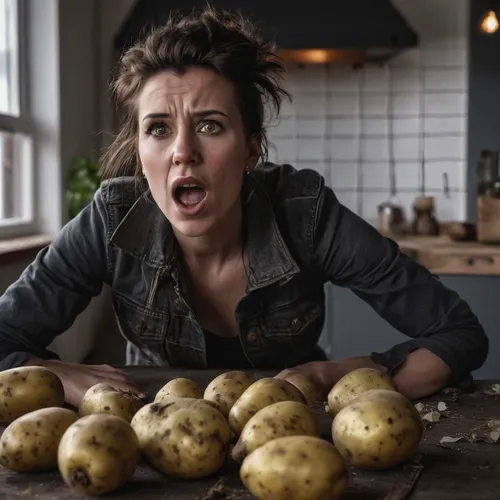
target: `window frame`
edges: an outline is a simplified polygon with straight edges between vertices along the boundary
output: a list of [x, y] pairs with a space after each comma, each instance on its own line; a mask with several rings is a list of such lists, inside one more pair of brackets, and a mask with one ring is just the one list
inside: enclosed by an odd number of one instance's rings
[[30, 86], [29, 63], [29, 35], [27, 9], [27, 0], [12, 0], [16, 3], [17, 15], [18, 87], [19, 116], [0, 113], [0, 132], [25, 134], [29, 139], [30, 158], [23, 175], [29, 179], [29, 186], [23, 186], [22, 201], [23, 205], [28, 206], [27, 217], [19, 218], [0, 219], [0, 240], [24, 236], [36, 233], [37, 227], [36, 215], [37, 198], [35, 186], [35, 159], [33, 155], [35, 136], [34, 120], [30, 113], [29, 92]]

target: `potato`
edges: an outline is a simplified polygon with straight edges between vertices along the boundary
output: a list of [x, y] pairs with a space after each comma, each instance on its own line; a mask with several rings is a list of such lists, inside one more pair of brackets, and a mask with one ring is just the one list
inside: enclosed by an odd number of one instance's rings
[[173, 396], [187, 398], [203, 399], [203, 390], [194, 381], [184, 378], [177, 378], [171, 380], [162, 387], [155, 396], [155, 402], [159, 401], [167, 396]]
[[107, 414], [95, 414], [82, 417], [69, 427], [61, 439], [58, 450], [58, 467], [64, 481], [70, 488], [93, 495], [100, 495], [113, 491], [127, 482], [133, 474], [139, 462], [140, 454], [138, 439], [130, 424], [123, 418]]
[[331, 390], [328, 395], [328, 414], [334, 416], [346, 405], [363, 392], [373, 389], [383, 389], [396, 391], [397, 389], [389, 376], [378, 370], [369, 368], [361, 368], [349, 372], [338, 381]]
[[201, 399], [189, 398], [181, 398], [170, 396], [172, 397], [166, 397], [160, 402], [146, 404], [135, 414], [131, 421], [131, 425], [138, 437], [141, 451], [153, 434], [155, 423], [159, 420], [165, 419], [172, 413], [181, 408], [189, 408], [196, 409], [208, 407], [218, 409], [215, 403]]
[[83, 398], [79, 407], [79, 413], [81, 417], [89, 415], [101, 413], [110, 414], [121, 417], [130, 422], [137, 411], [142, 408], [143, 404], [140, 398], [131, 392], [125, 392], [115, 388], [110, 385], [103, 383], [98, 383], [88, 389]]
[[217, 471], [224, 463], [228, 452], [231, 434], [227, 420], [219, 411], [207, 405], [200, 404], [196, 405], [192, 404], [191, 407], [181, 407], [171, 413], [165, 418], [160, 418], [152, 422], [152, 432], [144, 443], [143, 452], [149, 464], [157, 470], [169, 476], [181, 478], [198, 478], [210, 475]]
[[246, 389], [255, 382], [255, 379], [248, 374], [242, 371], [231, 371], [220, 375], [211, 381], [208, 385], [204, 393], [203, 398], [210, 401], [216, 402], [220, 410], [227, 419], [230, 410], [234, 404]]
[[335, 500], [340, 498], [346, 487], [348, 480], [348, 474], [342, 458], [333, 445], [327, 441], [317, 437], [309, 436], [287, 436], [278, 438], [268, 442], [251, 453], [245, 458], [240, 469], [240, 477], [243, 483], [254, 496], [261, 500]]
[[304, 396], [308, 405], [312, 405], [325, 399], [319, 386], [306, 376], [300, 373], [291, 373], [285, 377], [285, 379], [299, 389]]
[[46, 471], [57, 468], [57, 453], [60, 440], [66, 429], [78, 419], [77, 413], [68, 409], [57, 407], [39, 409], [21, 416], [6, 427], [0, 439], [0, 464], [7, 469], [18, 472], [35, 472]]
[[423, 435], [424, 427], [419, 413], [412, 403], [400, 393], [395, 391], [382, 389], [373, 389], [362, 394], [345, 407], [336, 415], [332, 424], [332, 435], [334, 444], [343, 457], [354, 467], [366, 469], [386, 469], [400, 464], [406, 461], [415, 453]]
[[13, 368], [0, 372], [0, 423], [10, 423], [19, 417], [30, 412], [43, 408], [52, 407], [62, 407], [65, 400], [65, 394], [63, 384], [57, 375], [45, 367], [37, 366], [22, 366], [24, 367]]
[[237, 461], [241, 461], [250, 453], [267, 442], [280, 437], [294, 435], [301, 435], [320, 436], [319, 423], [316, 416], [309, 407], [302, 403], [291, 401], [283, 401], [268, 406], [264, 408], [251, 417], [243, 429], [238, 441], [232, 451], [232, 458]]
[[252, 416], [265, 407], [281, 401], [297, 401], [306, 404], [306, 400], [300, 391], [291, 383], [279, 378], [262, 378], [254, 383], [246, 389], [230, 410], [228, 418], [230, 427], [234, 434], [239, 437], [245, 425]]

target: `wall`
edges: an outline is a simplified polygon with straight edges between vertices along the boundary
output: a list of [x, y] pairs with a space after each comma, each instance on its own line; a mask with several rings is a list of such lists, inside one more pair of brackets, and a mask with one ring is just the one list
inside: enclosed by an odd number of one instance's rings
[[[420, 167], [423, 161], [426, 193], [436, 197], [437, 216], [442, 220], [464, 219], [466, 210], [466, 157], [468, 70], [468, 0], [395, 0], [394, 2], [421, 36], [421, 44], [417, 49], [405, 52], [384, 66], [368, 66], [360, 70], [332, 65], [326, 66], [287, 66], [286, 85], [293, 95], [293, 103], [284, 106], [280, 119], [270, 130], [271, 145], [270, 161], [288, 162], [300, 168], [310, 167], [320, 171], [343, 203], [369, 221], [377, 219], [377, 205], [390, 197], [389, 169], [391, 150], [396, 173], [397, 195], [408, 217], [412, 217], [411, 204], [421, 187]], [[444, 195], [443, 173], [448, 174], [449, 196]]]
[[[70, 164], [76, 156], [87, 153], [92, 150], [93, 118], [93, 102], [92, 83], [94, 76], [92, 50], [93, 2], [47, 0], [43, 2], [28, 2], [28, 69], [33, 85], [29, 85], [29, 101], [33, 117], [36, 137], [35, 145], [36, 185], [39, 203], [37, 213], [42, 231], [48, 234], [56, 233], [65, 222], [64, 195], [63, 187]], [[91, 348], [93, 342], [92, 327], [102, 302], [97, 297], [68, 331], [58, 337], [51, 347], [67, 361], [80, 361]], [[32, 259], [23, 259], [0, 267], [0, 294], [16, 279]]]
[[99, 48], [100, 50], [100, 59], [98, 80], [97, 97], [96, 103], [99, 111], [99, 129], [103, 132], [98, 138], [100, 148], [106, 146], [109, 142], [110, 136], [109, 132], [114, 130], [114, 107], [110, 98], [108, 86], [112, 71], [116, 63], [116, 57], [113, 47], [113, 38], [135, 3], [135, 0], [107, 0], [104, 2], [99, 2], [100, 36]]
[[[48, 348], [58, 353], [64, 361], [75, 362], [82, 361], [92, 348], [96, 332], [104, 325], [110, 325], [108, 318], [107, 310], [108, 296], [109, 292], [106, 288], [101, 296], [97, 297], [91, 301], [88, 308], [78, 317], [70, 329], [54, 340], [54, 342]], [[4, 293], [8, 286], [16, 280], [22, 272], [31, 262], [33, 258], [24, 258], [6, 265], [0, 266], [0, 295]]]
[[61, 95], [62, 124], [61, 131], [63, 138], [63, 163], [69, 164], [77, 154], [90, 154], [98, 156], [108, 134], [112, 129], [112, 103], [109, 97], [109, 82], [114, 63], [113, 37], [134, 3], [134, 0], [94, 0], [83, 2], [76, 0], [65, 0], [59, 3], [60, 29]]
[[[95, 0], [84, 2], [76, 0], [59, 1], [60, 98], [60, 107], [61, 111], [59, 132], [61, 148], [60, 155], [61, 160], [63, 185], [69, 168], [73, 160], [80, 155], [88, 155], [98, 157], [102, 148], [106, 130], [110, 130], [111, 111], [112, 107], [108, 95], [108, 80], [114, 63], [112, 45], [113, 36], [135, 0]], [[125, 359], [120, 349], [123, 343], [117, 332], [113, 319], [109, 289], [105, 287], [101, 295], [93, 299], [87, 309], [77, 317], [72, 327], [58, 338], [51, 347], [55, 349], [63, 359], [70, 361], [81, 361], [91, 353], [94, 348], [104, 341], [109, 341], [106, 345], [111, 357], [96, 360], [100, 362], [119, 363]]]
[[[64, 187], [67, 174], [73, 160], [80, 155], [97, 155], [101, 147], [102, 130], [106, 129], [111, 118], [111, 107], [107, 94], [107, 80], [113, 63], [112, 38], [117, 28], [133, 4], [133, 0], [94, 0], [83, 2], [75, 0], [46, 0], [30, 2], [29, 31], [33, 35], [29, 41], [32, 73], [36, 79], [36, 85], [30, 99], [40, 140], [36, 145], [38, 190], [45, 194], [46, 203], [41, 205], [39, 213], [44, 230], [50, 233], [58, 230], [64, 222]], [[98, 339], [109, 337], [117, 352], [111, 351], [114, 363], [122, 361], [121, 344], [113, 325], [109, 291], [106, 287], [102, 294], [92, 300], [89, 306], [76, 320], [71, 328], [58, 337], [50, 347], [59, 353], [65, 361], [82, 361], [90, 352]], [[0, 267], [0, 295], [16, 279], [32, 259], [24, 259]], [[47, 199], [47, 192], [53, 195]]]

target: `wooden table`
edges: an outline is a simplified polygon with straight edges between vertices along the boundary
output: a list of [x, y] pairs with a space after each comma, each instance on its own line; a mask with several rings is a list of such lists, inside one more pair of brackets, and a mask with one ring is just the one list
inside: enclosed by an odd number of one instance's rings
[[[437, 402], [445, 402], [449, 409], [441, 413], [442, 418], [427, 428], [420, 450], [420, 475], [409, 497], [396, 495], [419, 469], [414, 463], [388, 471], [370, 472], [352, 470], [349, 486], [344, 496], [345, 500], [401, 500], [407, 498], [413, 500], [500, 500], [500, 444], [461, 441], [451, 444], [440, 444], [441, 437], [475, 433], [479, 435], [491, 419], [500, 419], [500, 395], [489, 395], [483, 392], [492, 386], [491, 382], [481, 384], [474, 394], [459, 394], [455, 392], [446, 392], [422, 401], [430, 411], [437, 408]], [[227, 465], [214, 476], [202, 480], [188, 481], [171, 480], [153, 471], [145, 465], [141, 465], [127, 485], [105, 497], [114, 499], [211, 500], [221, 499], [240, 500], [255, 498], [240, 484], [237, 464], [228, 459]], [[66, 487], [57, 472], [41, 474], [19, 474], [0, 469], [0, 499], [33, 498], [40, 500], [81, 499], [85, 496]], [[221, 371], [184, 371], [142, 367], [129, 367], [124, 370], [152, 396], [169, 379], [181, 376], [191, 378], [204, 387]], [[331, 418], [326, 415], [322, 406], [316, 407], [323, 427], [323, 437], [330, 439]], [[208, 493], [221, 479], [224, 487], [221, 494]], [[256, 376], [271, 376], [269, 372], [254, 372]]]

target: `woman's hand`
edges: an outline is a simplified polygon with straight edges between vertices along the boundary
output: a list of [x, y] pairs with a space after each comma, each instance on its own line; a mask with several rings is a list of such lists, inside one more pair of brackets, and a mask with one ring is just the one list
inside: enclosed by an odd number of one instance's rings
[[286, 379], [290, 374], [299, 373], [307, 377], [314, 383], [322, 397], [326, 398], [336, 381], [340, 379], [342, 375], [340, 375], [339, 368], [335, 362], [325, 361], [319, 361], [315, 362], [311, 362], [293, 367], [282, 371], [276, 375], [277, 378]]
[[[426, 349], [418, 349], [410, 353], [392, 377], [398, 391], [410, 400], [414, 400], [431, 395], [447, 386], [451, 379], [451, 372], [449, 367], [436, 355]], [[308, 363], [284, 370], [276, 376], [280, 378], [286, 378], [289, 373], [300, 373], [308, 377], [319, 386], [325, 397], [333, 387], [344, 375], [358, 368], [373, 368], [387, 374], [387, 368], [377, 364], [369, 357], [356, 357], [335, 361], [321, 361]]]
[[375, 368], [386, 373], [387, 369], [375, 363], [369, 357], [360, 357], [358, 358], [352, 358], [336, 361], [321, 361], [311, 362], [281, 371], [276, 377], [285, 379], [290, 373], [299, 373], [307, 377], [316, 384], [325, 399], [335, 384], [345, 375], [351, 371], [360, 368]]
[[78, 407], [85, 393], [89, 388], [98, 383], [105, 383], [122, 390], [127, 391], [131, 391], [140, 397], [144, 397], [144, 393], [121, 371], [108, 365], [87, 365], [76, 363], [69, 363], [53, 360], [45, 360], [33, 358], [24, 365], [33, 365], [44, 366], [56, 374], [60, 379], [64, 387], [66, 402], [75, 407]]

